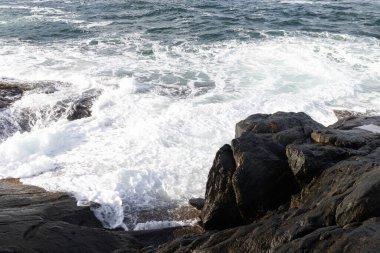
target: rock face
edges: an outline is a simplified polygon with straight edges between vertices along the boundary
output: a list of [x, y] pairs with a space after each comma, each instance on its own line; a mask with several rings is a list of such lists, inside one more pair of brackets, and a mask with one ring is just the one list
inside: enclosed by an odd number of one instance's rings
[[12, 106], [17, 101], [31, 94], [51, 94], [55, 92], [60, 88], [66, 88], [71, 85], [67, 83], [47, 81], [29, 82], [24, 82], [13, 80], [0, 79], [0, 141], [4, 140], [11, 136], [16, 132], [20, 132], [31, 131], [35, 125], [42, 126], [47, 125], [64, 117], [70, 121], [79, 119], [91, 116], [93, 103], [102, 91], [98, 89], [89, 89], [80, 94], [73, 94], [53, 104], [40, 105], [39, 109], [27, 107], [21, 103], [21, 106]]
[[[206, 192], [205, 203], [202, 210], [202, 220], [204, 228], [209, 229], [221, 229], [243, 224], [243, 222], [237, 206], [235, 195], [232, 183], [232, 176], [236, 169], [236, 165], [230, 145], [224, 145], [217, 153], [212, 167], [209, 173], [208, 180], [206, 187]], [[222, 218], [225, 222], [220, 222]]]
[[84, 252], [95, 253], [112, 252], [138, 253], [143, 248], [148, 249], [189, 233], [200, 233], [200, 227], [167, 228], [163, 229], [138, 231], [108, 230], [103, 228], [90, 209], [98, 206], [77, 206], [75, 199], [66, 193], [56, 192], [48, 192], [38, 187], [26, 185], [22, 185], [18, 179], [5, 179], [0, 181], [0, 253], [32, 253], [37, 252], [42, 253], [61, 252], [79, 253]]
[[286, 147], [286, 154], [288, 158], [289, 165], [291, 168], [293, 173], [300, 185], [304, 186], [308, 184], [311, 180], [320, 174], [320, 172], [329, 167], [340, 161], [345, 159], [355, 154], [359, 154], [361, 153], [354, 150], [346, 149], [338, 147], [330, 146], [326, 146], [310, 144], [305, 144], [299, 145], [291, 144]]
[[[378, 252], [380, 244], [380, 134], [375, 133], [358, 128], [362, 125], [380, 125], [379, 117], [353, 117], [342, 119], [337, 123], [329, 127], [323, 127], [304, 114], [286, 113], [277, 113], [272, 115], [254, 114], [236, 125], [236, 138], [232, 142], [232, 155], [227, 144], [219, 150], [209, 174], [202, 217], [206, 231], [202, 234], [190, 235], [173, 241], [155, 249], [158, 252], [348, 252]], [[239, 213], [242, 221], [246, 225], [240, 225], [240, 221], [230, 213]]]
[[7, 107], [22, 97], [24, 91], [19, 87], [14, 85], [8, 85], [4, 83], [0, 82], [0, 109], [6, 108]]
[[75, 199], [64, 193], [54, 193], [48, 192], [38, 187], [23, 185], [15, 180], [0, 180], [0, 252], [110, 252], [122, 247], [126, 247], [131, 250], [128, 252], [134, 252], [143, 246], [132, 236], [122, 231], [111, 231], [103, 229], [100, 223], [94, 216], [89, 207], [77, 207]]
[[245, 223], [249, 223], [255, 219], [265, 214], [268, 210], [272, 210], [289, 201], [292, 195], [299, 191], [299, 186], [289, 166], [286, 154], [286, 145], [293, 143], [311, 142], [310, 134], [315, 129], [323, 129], [324, 127], [303, 113], [285, 113], [279, 112], [272, 115], [262, 114], [253, 115], [240, 122], [236, 126], [236, 139], [232, 140], [231, 148], [227, 145], [221, 148], [217, 154], [209, 175], [206, 187], [206, 203], [202, 213], [202, 219], [205, 229], [218, 229], [237, 226]]
[[78, 99], [73, 102], [68, 111], [68, 114], [67, 119], [71, 121], [74, 120], [92, 116], [91, 115], [91, 108], [95, 99], [101, 94], [101, 90], [96, 90], [92, 89], [94, 90], [89, 90], [83, 93]]

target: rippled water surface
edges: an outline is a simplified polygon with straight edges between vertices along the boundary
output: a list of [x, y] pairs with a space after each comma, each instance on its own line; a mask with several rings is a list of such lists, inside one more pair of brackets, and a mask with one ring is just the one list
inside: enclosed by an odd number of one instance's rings
[[[21, 177], [23, 182], [38, 185], [50, 189], [73, 192], [81, 204], [92, 200], [103, 205], [96, 213], [106, 227], [115, 227], [125, 223], [131, 228], [140, 221], [138, 212], [187, 203], [187, 198], [202, 196], [208, 172], [217, 148], [233, 139], [235, 123], [253, 113], [272, 113], [276, 111], [303, 111], [327, 126], [336, 120], [333, 110], [352, 110], [365, 113], [380, 114], [380, 1], [306, 1], [299, 0], [277, 1], [94, 1], [8, 1], [0, 0], [0, 77], [3, 81], [33, 84], [23, 97], [11, 106], [0, 111], [0, 177]], [[91, 117], [69, 122], [65, 113], [56, 109], [94, 90], [102, 92], [93, 104]]]

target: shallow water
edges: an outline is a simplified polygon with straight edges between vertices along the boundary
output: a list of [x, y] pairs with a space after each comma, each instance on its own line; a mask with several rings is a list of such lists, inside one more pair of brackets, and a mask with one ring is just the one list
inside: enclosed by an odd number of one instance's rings
[[[3, 128], [0, 144], [0, 177], [21, 177], [23, 182], [38, 185], [50, 190], [60, 190], [74, 193], [81, 204], [93, 201], [103, 205], [95, 212], [107, 228], [127, 223], [131, 229], [138, 220], [138, 211], [185, 204], [189, 198], [203, 195], [208, 172], [215, 153], [220, 146], [233, 138], [235, 123], [253, 113], [272, 113], [276, 111], [303, 111], [327, 126], [335, 121], [334, 109], [380, 114], [380, 1], [211, 1], [11, 1], [0, 0], [0, 77], [7, 81], [20, 80], [40, 86], [25, 93], [22, 99], [0, 113], [0, 124]], [[69, 122], [64, 114], [56, 116], [54, 106], [63, 101], [71, 101], [90, 89], [102, 89], [102, 94], [94, 103], [91, 117]], [[31, 119], [25, 123], [26, 114]]]

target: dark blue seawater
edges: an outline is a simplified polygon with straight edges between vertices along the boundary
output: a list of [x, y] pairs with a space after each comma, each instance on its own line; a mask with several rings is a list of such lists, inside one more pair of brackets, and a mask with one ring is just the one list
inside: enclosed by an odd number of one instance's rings
[[[145, 38], [158, 41], [170, 45], [187, 41], [193, 41], [199, 43], [206, 43], [211, 41], [260, 39], [264, 36], [263, 32], [279, 36], [285, 31], [326, 32], [380, 38], [380, 1], [373, 0], [359, 1], [299, 1], [295, 0], [283, 1], [269, 0], [263, 1], [147, 1], [27, 1], [15, 0], [17, 1], [0, 1], [0, 38], [15, 38], [21, 40], [45, 43], [85, 37], [89, 38], [103, 34], [114, 36], [121, 34], [140, 33]], [[82, 26], [95, 22], [110, 22], [107, 26], [91, 28]]]
[[[128, 225], [140, 229], [180, 224], [168, 217], [152, 215], [150, 224], [138, 214], [185, 205], [190, 197], [203, 196], [206, 178], [216, 150], [233, 138], [235, 123], [253, 113], [272, 113], [278, 111], [303, 111], [326, 126], [336, 121], [334, 110], [347, 110], [369, 114], [380, 114], [380, 0], [315, 1], [311, 0], [211, 1], [194, 0], [182, 1], [92, 1], [0, 0], [0, 82], [13, 82], [35, 88], [26, 90], [22, 98], [8, 108], [0, 110], [0, 163], [0, 178], [19, 177], [24, 182], [55, 190], [72, 192], [82, 204], [92, 200], [102, 205], [94, 212], [107, 228]], [[60, 105], [67, 105], [94, 90], [101, 93], [92, 106], [92, 117], [69, 122]], [[188, 225], [193, 221], [181, 221]]]

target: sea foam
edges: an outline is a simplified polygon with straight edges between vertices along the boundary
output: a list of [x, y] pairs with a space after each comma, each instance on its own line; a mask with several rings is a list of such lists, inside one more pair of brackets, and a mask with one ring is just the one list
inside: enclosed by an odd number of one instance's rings
[[[186, 43], [167, 47], [153, 41], [146, 41], [138, 34], [115, 39], [101, 37], [95, 38], [99, 43], [93, 46], [86, 40], [68, 42], [65, 46], [54, 44], [43, 46], [21, 42], [0, 41], [0, 71], [5, 77], [28, 81], [55, 80], [71, 84], [66, 86], [56, 83], [56, 92], [44, 94], [29, 92], [20, 100], [2, 113], [30, 108], [35, 111], [43, 110], [62, 100], [92, 88], [102, 89], [102, 94], [93, 104], [91, 117], [69, 122], [63, 114], [61, 118], [45, 122], [46, 118], [37, 118], [31, 127], [31, 131], [15, 133], [0, 144], [0, 177], [20, 177], [24, 183], [41, 186], [49, 190], [72, 192], [81, 203], [97, 202], [102, 206], [92, 209], [105, 226], [112, 228], [119, 226], [132, 228], [138, 221], [138, 211], [169, 205], [184, 205], [190, 197], [203, 196], [208, 172], [217, 149], [233, 137], [235, 123], [253, 113], [272, 113], [278, 111], [304, 111], [326, 126], [337, 120], [332, 109], [341, 108], [359, 111], [371, 110], [378, 113], [380, 108], [378, 84], [380, 79], [380, 46], [377, 40], [322, 33], [289, 33], [282, 37], [272, 37], [269, 32], [265, 39], [248, 42], [227, 41], [199, 45]], [[151, 227], [150, 223], [140, 224], [136, 228]]]

